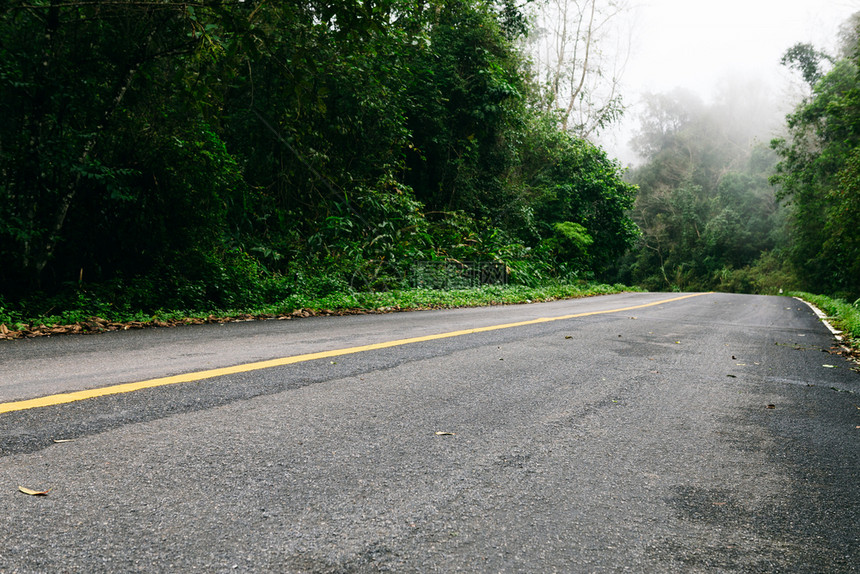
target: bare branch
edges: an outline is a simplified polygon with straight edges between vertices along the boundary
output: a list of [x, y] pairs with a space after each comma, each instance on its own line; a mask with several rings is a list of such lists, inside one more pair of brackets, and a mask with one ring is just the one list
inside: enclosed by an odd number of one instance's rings
[[[544, 91], [540, 106], [547, 111], [557, 113], [560, 127], [585, 138], [599, 131], [619, 117], [623, 110], [618, 90], [624, 66], [629, 55], [629, 37], [623, 42], [624, 34], [618, 31], [621, 16], [628, 6], [629, 0], [544, 0], [535, 13], [536, 33], [531, 41], [536, 75]], [[603, 48], [607, 43], [611, 46], [616, 41], [615, 53], [606, 53]]]

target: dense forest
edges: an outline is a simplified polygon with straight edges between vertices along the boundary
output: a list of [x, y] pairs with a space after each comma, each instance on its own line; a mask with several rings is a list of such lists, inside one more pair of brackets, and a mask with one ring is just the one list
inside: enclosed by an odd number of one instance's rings
[[80, 2], [31, 0], [6, 2], [0, 14], [0, 263], [0, 291], [7, 302], [33, 307], [64, 294], [86, 295], [123, 308], [236, 308], [274, 299], [298, 290], [387, 289], [405, 284], [416, 260], [502, 261], [516, 282], [587, 278], [603, 271], [635, 242], [639, 232], [629, 216], [636, 188], [623, 180], [621, 167], [600, 148], [560, 128], [556, 106], [545, 106], [520, 46], [528, 30], [526, 15], [511, 1], [451, 0], [415, 3], [404, 0], [311, 2], [222, 1], [176, 2]]
[[125, 310], [246, 308], [301, 293], [394, 289], [408, 286], [416, 263], [427, 261], [486, 261], [504, 264], [513, 282], [528, 284], [601, 278], [657, 289], [716, 289], [766, 292], [797, 287], [860, 298], [860, 121], [857, 34], [850, 23], [843, 32], [842, 51], [834, 56], [802, 43], [788, 51], [783, 62], [802, 77], [809, 91], [785, 123], [784, 135], [770, 143], [756, 140], [744, 111], [734, 109], [731, 98], [708, 106], [680, 92], [652, 96], [635, 143], [645, 162], [630, 173], [588, 138], [619, 117], [624, 108], [614, 83], [602, 103], [589, 82], [602, 76], [588, 50], [600, 12], [586, 1], [573, 43], [585, 56], [547, 76], [527, 48], [535, 20], [532, 2], [472, 0], [291, 2], [200, 0], [195, 2], [12, 0], [0, 10], [0, 305], [34, 315], [74, 304]]
[[858, 48], [859, 14], [841, 27], [839, 52], [831, 55], [809, 44], [799, 43], [786, 50], [781, 63], [796, 74], [803, 93], [792, 112], [780, 120], [775, 139], [768, 121], [781, 102], [773, 102], [756, 81], [725, 86], [708, 105], [685, 91], [650, 95], [633, 145], [645, 161], [628, 175], [640, 187], [632, 216], [643, 233], [638, 245], [617, 262], [614, 272], [619, 280], [653, 289], [712, 289], [728, 291], [770, 293], [797, 289], [854, 300], [860, 297], [860, 193], [860, 52]]

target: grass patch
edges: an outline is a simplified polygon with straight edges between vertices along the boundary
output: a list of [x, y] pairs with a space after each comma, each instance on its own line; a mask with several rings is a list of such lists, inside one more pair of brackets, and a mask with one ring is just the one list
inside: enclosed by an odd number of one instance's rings
[[67, 308], [29, 317], [18, 311], [6, 308], [0, 298], [0, 338], [17, 338], [23, 336], [105, 331], [150, 326], [170, 326], [179, 324], [296, 316], [384, 312], [529, 303], [618, 293], [638, 290], [620, 284], [610, 285], [595, 283], [552, 283], [537, 287], [529, 287], [520, 285], [494, 286], [450, 290], [408, 289], [377, 292], [338, 292], [314, 297], [295, 294], [276, 302], [253, 306], [228, 309], [160, 309], [153, 311], [133, 311], [110, 304], [91, 296], [80, 296]]
[[489, 286], [467, 289], [439, 290], [425, 289], [410, 289], [379, 292], [357, 292], [345, 294], [336, 294], [309, 300], [298, 297], [292, 297], [277, 305], [266, 309], [271, 312], [288, 313], [296, 309], [327, 310], [363, 310], [372, 311], [396, 309], [400, 310], [467, 307], [547, 301], [616, 293], [634, 290], [622, 285], [588, 284], [584, 285], [554, 284], [540, 287], [512, 286]]
[[855, 349], [860, 348], [860, 300], [850, 303], [842, 299], [836, 299], [822, 295], [817, 295], [804, 292], [792, 292], [787, 295], [800, 298], [813, 304], [827, 314], [832, 325], [837, 329], [842, 331], [845, 342]]

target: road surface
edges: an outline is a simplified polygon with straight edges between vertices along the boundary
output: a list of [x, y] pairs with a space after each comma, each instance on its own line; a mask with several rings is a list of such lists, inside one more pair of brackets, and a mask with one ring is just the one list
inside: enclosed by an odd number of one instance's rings
[[[215, 325], [0, 342], [0, 572], [860, 572], [860, 377], [853, 364], [830, 352], [834, 338], [805, 304], [790, 298], [716, 294], [651, 294], [619, 295], [532, 305]], [[50, 492], [42, 497], [23, 494], [17, 487]], [[133, 392], [117, 385], [142, 382]], [[26, 401], [49, 396], [43, 407]]]

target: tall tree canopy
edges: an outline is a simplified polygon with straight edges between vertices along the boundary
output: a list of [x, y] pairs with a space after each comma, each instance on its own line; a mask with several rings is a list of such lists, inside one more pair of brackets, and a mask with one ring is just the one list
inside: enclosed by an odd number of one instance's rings
[[769, 150], [758, 141], [776, 128], [768, 120], [776, 106], [755, 84], [727, 84], [711, 105], [681, 91], [647, 97], [640, 130], [632, 142], [646, 162], [631, 173], [631, 179], [641, 187], [632, 216], [642, 229], [642, 240], [617, 266], [619, 279], [657, 289], [717, 289], [768, 292], [797, 288], [855, 300], [860, 296], [860, 183], [860, 43], [860, 12], [842, 26], [838, 55], [831, 55], [810, 44], [798, 43], [785, 52], [781, 63], [798, 74], [805, 94], [779, 130], [786, 135], [772, 140]]
[[[505, 260], [526, 281], [531, 276], [585, 276], [602, 270], [635, 239], [636, 230], [626, 214], [636, 190], [622, 180], [621, 168], [600, 149], [559, 131], [555, 119], [540, 109], [518, 44], [529, 27], [519, 4], [484, 0], [279, 2], [139, 2], [123, 0], [108, 3], [13, 0], [0, 7], [0, 114], [0, 297], [21, 298], [40, 288], [51, 294], [86, 284], [113, 285], [112, 297], [131, 307], [229, 305], [281, 296], [283, 289], [385, 288], [401, 283], [412, 261], [437, 258]], [[259, 289], [261, 277], [281, 277], [275, 293]]]
[[[860, 298], [860, 192], [860, 84], [860, 53], [857, 41], [857, 18], [853, 18], [842, 37], [846, 43], [842, 46], [843, 59], [825, 56], [808, 45], [797, 45], [788, 51], [784, 61], [799, 68], [805, 80], [810, 83], [811, 93], [787, 118], [788, 135], [771, 143], [781, 159], [771, 180], [780, 186], [779, 198], [789, 206], [791, 217], [791, 259], [802, 285], [808, 289], [846, 296], [852, 299]], [[826, 62], [833, 62], [828, 71], [822, 64]]]
[[769, 103], [766, 92], [754, 83], [727, 85], [713, 104], [706, 105], [694, 95], [683, 91], [652, 95], [647, 98], [640, 129], [633, 142], [646, 162], [631, 173], [631, 179], [641, 187], [632, 216], [643, 232], [640, 244], [619, 264], [620, 279], [656, 289], [718, 289], [750, 291], [759, 288], [743, 270], [756, 262], [762, 253], [776, 248], [781, 216], [767, 179], [775, 162], [773, 154], [756, 139], [756, 134], [766, 134]]

